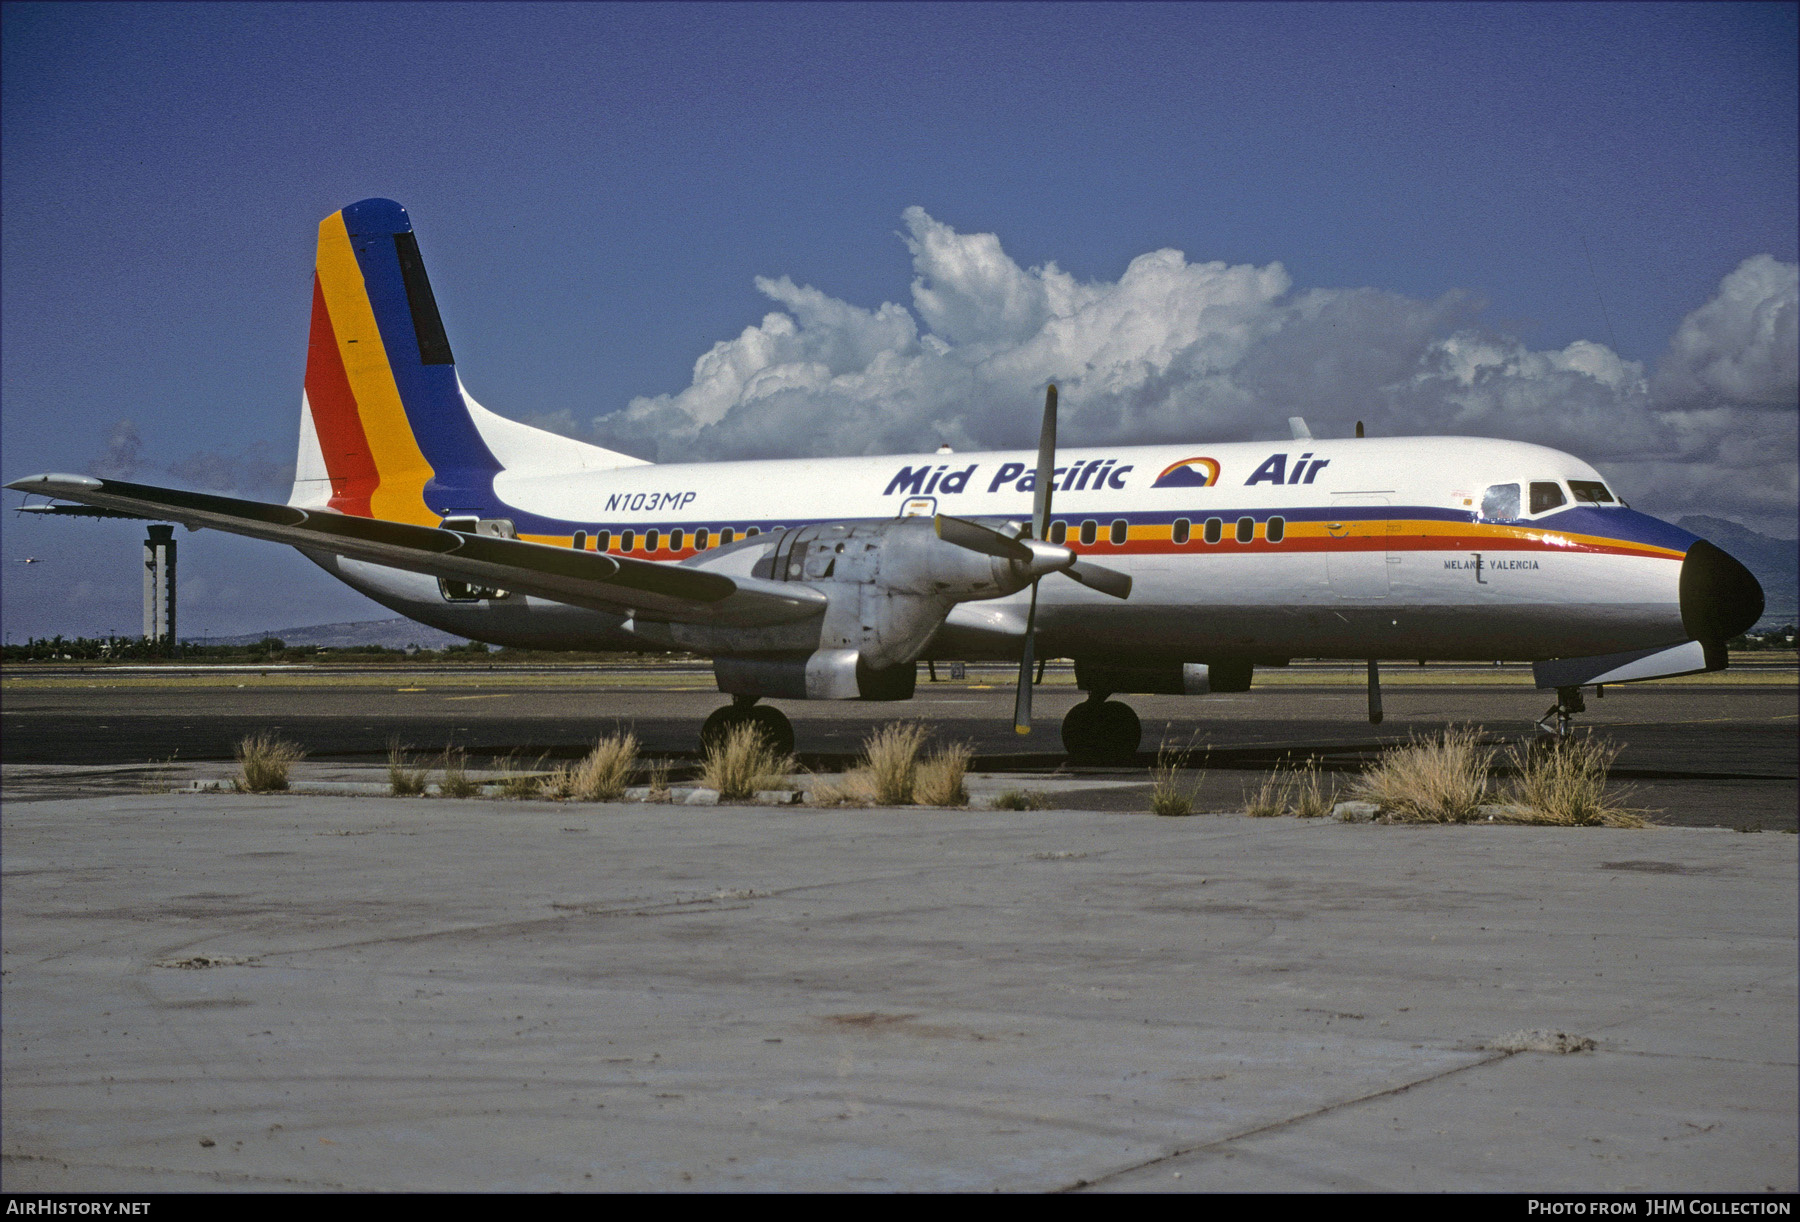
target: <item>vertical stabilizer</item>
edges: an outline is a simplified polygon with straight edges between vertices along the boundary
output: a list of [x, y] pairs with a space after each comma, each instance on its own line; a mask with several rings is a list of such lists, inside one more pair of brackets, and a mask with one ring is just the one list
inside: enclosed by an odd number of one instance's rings
[[406, 209], [391, 200], [371, 199], [350, 205], [320, 222], [298, 460], [291, 503], [395, 521], [432, 525], [451, 514], [493, 515], [500, 509], [492, 481], [504, 467], [496, 452], [545, 470], [634, 465], [637, 460], [495, 416], [470, 402], [462, 390], [448, 339]]

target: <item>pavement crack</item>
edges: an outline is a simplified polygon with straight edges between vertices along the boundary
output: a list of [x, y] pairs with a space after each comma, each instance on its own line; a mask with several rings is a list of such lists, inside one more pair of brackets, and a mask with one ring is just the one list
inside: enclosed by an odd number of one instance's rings
[[1517, 1052], [1498, 1052], [1466, 1064], [1451, 1067], [1405, 1083], [1326, 1104], [1302, 1113], [1257, 1125], [1207, 1141], [1175, 1148], [1153, 1158], [1124, 1166], [1091, 1178], [1084, 1178], [1049, 1190], [1055, 1193], [1075, 1192], [1098, 1186], [1114, 1179], [1196, 1153], [1216, 1149], [1247, 1138], [1279, 1130], [1353, 1106], [1374, 1100], [1402, 1094], [1414, 1088], [1511, 1058]]

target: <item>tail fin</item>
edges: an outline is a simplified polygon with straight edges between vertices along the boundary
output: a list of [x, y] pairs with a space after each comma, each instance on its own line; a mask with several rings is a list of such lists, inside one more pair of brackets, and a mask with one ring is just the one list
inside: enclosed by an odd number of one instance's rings
[[430, 525], [453, 513], [493, 516], [499, 507], [492, 481], [505, 465], [495, 451], [520, 453], [520, 433], [530, 434], [529, 458], [533, 466], [593, 468], [636, 464], [636, 460], [497, 417], [467, 400], [457, 376], [450, 347], [406, 210], [392, 200], [370, 199], [349, 206], [320, 222], [299, 452], [292, 504], [330, 508], [352, 515]]

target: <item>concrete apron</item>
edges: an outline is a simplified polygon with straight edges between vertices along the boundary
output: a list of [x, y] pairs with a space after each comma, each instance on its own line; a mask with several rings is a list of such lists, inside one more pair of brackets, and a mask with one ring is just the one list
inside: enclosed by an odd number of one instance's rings
[[[573, 805], [205, 794], [14, 803], [4, 810], [0, 935], [0, 1180], [8, 1191], [240, 1189], [643, 1190], [1796, 1190], [1796, 844], [1784, 834], [1393, 826], [1091, 813]], [[1595, 1040], [1589, 1052], [1505, 1051], [1558, 1045], [1556, 1033]]]

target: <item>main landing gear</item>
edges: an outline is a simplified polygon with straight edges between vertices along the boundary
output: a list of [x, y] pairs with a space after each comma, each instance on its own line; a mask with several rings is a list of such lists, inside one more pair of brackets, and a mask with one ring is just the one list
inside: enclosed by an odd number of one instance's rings
[[1587, 710], [1580, 687], [1558, 687], [1557, 692], [1557, 701], [1536, 724], [1538, 742], [1542, 745], [1555, 745], [1569, 738], [1573, 730], [1573, 716]]
[[748, 723], [757, 727], [771, 750], [782, 756], [791, 754], [795, 744], [794, 730], [788, 718], [778, 710], [756, 704], [757, 696], [733, 696], [733, 703], [712, 713], [703, 724], [700, 735], [703, 751], [721, 743], [732, 729]]
[[1105, 693], [1093, 692], [1087, 700], [1074, 706], [1065, 717], [1061, 728], [1062, 740], [1072, 762], [1087, 764], [1128, 764], [1134, 760], [1142, 737], [1141, 723], [1135, 712], [1126, 704], [1109, 699]]

